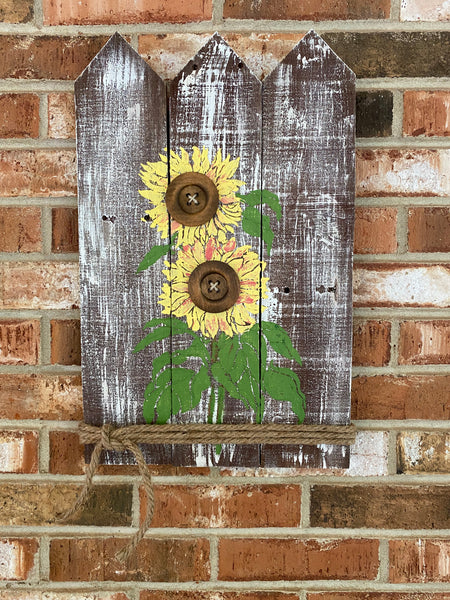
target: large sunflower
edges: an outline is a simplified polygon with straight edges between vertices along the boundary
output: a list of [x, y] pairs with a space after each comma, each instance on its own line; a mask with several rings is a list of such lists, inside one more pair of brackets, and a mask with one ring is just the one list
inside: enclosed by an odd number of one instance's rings
[[[163, 283], [163, 290], [159, 302], [163, 307], [163, 313], [179, 317], [186, 317], [188, 326], [195, 331], [199, 331], [207, 337], [213, 338], [220, 330], [230, 337], [236, 334], [241, 334], [250, 328], [255, 322], [254, 315], [259, 313], [260, 288], [262, 298], [267, 298], [267, 278], [261, 277], [261, 273], [265, 268], [265, 263], [260, 261], [258, 255], [247, 246], [236, 247], [236, 239], [232, 238], [222, 245], [211, 238], [204, 247], [200, 241], [195, 241], [192, 246], [186, 245], [179, 250], [177, 261], [171, 265], [166, 261], [167, 270], [162, 270], [170, 283]], [[207, 261], [219, 261], [227, 264], [235, 271], [238, 277], [240, 286], [239, 295], [234, 305], [226, 311], [213, 313], [200, 309], [192, 300], [188, 290], [189, 277], [195, 269]]]
[[[180, 154], [170, 151], [170, 180], [184, 173], [193, 172], [204, 174], [212, 180], [218, 190], [219, 198], [219, 206], [215, 215], [206, 224], [190, 227], [171, 220], [171, 233], [178, 232], [177, 244], [192, 244], [197, 240], [205, 243], [211, 237], [215, 237], [219, 242], [225, 243], [227, 232], [232, 233], [236, 225], [240, 222], [242, 211], [239, 198], [234, 195], [245, 182], [232, 178], [239, 166], [239, 158], [231, 160], [229, 155], [223, 159], [220, 148], [211, 162], [206, 148], [193, 147], [192, 160], [187, 151], [181, 148]], [[149, 220], [152, 227], [156, 227], [164, 239], [169, 236], [169, 218], [165, 202], [165, 196], [168, 185], [168, 159], [166, 155], [160, 154], [160, 161], [141, 165], [140, 177], [148, 189], [138, 191], [142, 196], [150, 201], [153, 207], [145, 211], [148, 216], [145, 220]]]

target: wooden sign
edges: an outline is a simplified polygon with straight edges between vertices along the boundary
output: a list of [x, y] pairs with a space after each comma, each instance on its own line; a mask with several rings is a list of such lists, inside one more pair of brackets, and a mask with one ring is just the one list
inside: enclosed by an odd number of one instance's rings
[[[218, 34], [214, 35], [168, 87], [117, 33], [113, 36], [76, 82], [77, 135], [82, 303], [82, 366], [85, 421], [92, 424], [175, 423], [297, 423], [347, 425], [350, 418], [351, 337], [351, 285], [354, 185], [354, 75], [316, 33], [310, 31], [262, 84]], [[290, 446], [244, 444], [147, 445], [144, 451], [147, 462], [179, 465], [347, 467], [347, 446]], [[109, 453], [105, 462], [122, 463], [130, 460], [125, 454]]]

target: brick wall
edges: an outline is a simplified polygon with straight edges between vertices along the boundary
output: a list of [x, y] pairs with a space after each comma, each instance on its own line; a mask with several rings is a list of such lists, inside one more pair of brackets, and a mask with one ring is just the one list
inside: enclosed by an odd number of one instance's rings
[[[0, 0], [0, 250], [2, 254], [0, 304], [0, 600], [442, 600], [450, 598], [449, 376], [450, 294], [450, 152], [449, 5], [445, 0], [258, 0], [80, 0]], [[171, 78], [217, 29], [260, 77], [264, 77], [310, 27], [314, 27], [357, 74], [357, 192], [355, 256], [353, 418], [359, 430], [348, 471], [248, 470], [155, 467], [156, 514], [152, 527], [127, 570], [113, 556], [146, 510], [134, 467], [103, 467], [87, 509], [67, 524], [55, 523], [55, 516], [74, 502], [82, 482], [85, 465], [75, 426], [82, 417], [78, 296], [77, 233], [73, 82], [115, 29], [122, 33], [161, 76]]]

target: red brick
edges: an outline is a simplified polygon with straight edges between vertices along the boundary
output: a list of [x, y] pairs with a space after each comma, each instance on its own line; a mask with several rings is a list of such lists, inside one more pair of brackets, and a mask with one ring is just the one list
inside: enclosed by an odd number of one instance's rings
[[390, 18], [390, 4], [388, 0], [356, 0], [356, 2], [350, 2], [343, 0], [334, 1], [330, 0], [323, 1], [318, 3], [314, 0], [306, 0], [300, 3], [295, 0], [282, 0], [278, 2], [271, 2], [267, 0], [261, 0], [257, 2], [249, 2], [245, 0], [224, 0], [224, 18], [243, 19], [294, 20], [311, 20], [315, 21], [328, 20], [382, 19]]
[[31, 263], [26, 262], [18, 263], [3, 263], [3, 300], [0, 304], [1, 308], [30, 309], [40, 308], [57, 309], [66, 309], [79, 308], [79, 268], [78, 263], [60, 262]]
[[341, 486], [329, 485], [314, 485], [311, 489], [311, 512], [310, 521], [312, 527], [341, 528], [418, 529], [447, 529], [450, 525], [450, 514], [448, 510], [450, 498], [450, 486], [405, 486], [383, 485], [374, 486], [366, 485]]
[[401, 7], [401, 21], [446, 21], [450, 19], [450, 8], [447, 2], [443, 2], [442, 0], [402, 0]]
[[115, 554], [126, 544], [128, 540], [110, 539], [55, 539], [50, 542], [50, 581], [156, 581], [171, 582], [194, 581], [208, 581], [210, 576], [209, 553], [209, 542], [204, 539], [142, 539], [126, 567], [115, 558]]
[[391, 540], [389, 543], [389, 556], [390, 560], [389, 579], [391, 583], [416, 583], [439, 582], [450, 582], [450, 540], [443, 540], [420, 539], [416, 540]]
[[450, 419], [450, 404], [447, 400], [450, 396], [450, 376], [445, 376], [423, 375], [425, 376], [395, 376], [355, 377], [352, 382], [352, 418], [360, 420], [373, 419], [377, 420], [406, 419], [444, 420]]
[[0, 207], [0, 252], [20, 252], [25, 253], [42, 251], [41, 216], [40, 208], [36, 207]]
[[353, 366], [384, 366], [388, 365], [390, 358], [390, 343], [391, 323], [384, 321], [355, 321], [353, 331]]
[[408, 224], [408, 247], [410, 252], [450, 252], [450, 209], [447, 207], [416, 207], [409, 209]]
[[[0, 515], [0, 525], [9, 526], [58, 525], [57, 518], [67, 511], [73, 506], [81, 491], [81, 486], [77, 486], [58, 483], [15, 484], [2, 482], [0, 489], [0, 501], [2, 508]], [[131, 526], [132, 487], [128, 485], [94, 485], [84, 507], [64, 522], [69, 524], [104, 526]]]
[[161, 2], [161, 0], [138, 0], [131, 3], [127, 0], [87, 0], [75, 3], [68, 3], [64, 0], [44, 0], [43, 4], [44, 12], [44, 25], [81, 25], [104, 24], [137, 23], [157, 22], [162, 23], [185, 23], [199, 21], [210, 20], [212, 16], [212, 0], [190, 0], [190, 2]]
[[0, 374], [0, 418], [9, 419], [76, 420], [82, 420], [82, 399], [81, 376], [46, 376], [22, 374], [13, 375], [9, 374]]
[[399, 434], [397, 438], [397, 472], [410, 474], [441, 473], [450, 473], [450, 434], [447, 432], [427, 432], [407, 431]]
[[40, 322], [37, 320], [23, 321], [16, 320], [4, 321], [0, 321], [0, 364], [7, 365], [29, 364], [34, 365], [38, 364], [39, 360], [40, 338]]
[[39, 440], [37, 432], [29, 431], [0, 431], [0, 472], [5, 473], [36, 473], [38, 470], [38, 456]]
[[78, 213], [77, 208], [67, 207], [52, 208], [52, 252], [57, 253], [74, 253], [78, 252]]
[[74, 95], [70, 93], [50, 93], [48, 96], [48, 137], [55, 139], [68, 139], [75, 138], [75, 114]]
[[397, 249], [396, 229], [397, 225], [397, 210], [393, 208], [361, 207], [357, 207], [355, 213], [355, 229], [354, 252], [357, 254], [378, 254], [395, 253]]
[[374, 580], [378, 572], [378, 541], [361, 539], [325, 541], [321, 540], [271, 539], [225, 539], [219, 541], [219, 580], [238, 581], [260, 580], [265, 581], [290, 580], [330, 580], [335, 579], [350, 580], [355, 579]]
[[[155, 511], [152, 527], [207, 527], [211, 528], [268, 527], [297, 527], [300, 523], [300, 487], [295, 485], [246, 485], [232, 486], [218, 485], [212, 486], [155, 486]], [[144, 517], [147, 509], [146, 496], [141, 488], [141, 521]]]
[[387, 307], [394, 306], [417, 306], [445, 308], [450, 306], [450, 265], [444, 264], [432, 265], [411, 263], [407, 264], [364, 264], [355, 264], [353, 283], [353, 300], [354, 306], [383, 306]]
[[21, 538], [19, 539], [9, 538], [0, 539], [0, 580], [24, 581], [27, 580], [35, 566], [35, 560], [38, 549], [38, 541], [34, 539]]
[[[211, 592], [189, 591], [160, 591], [156, 592], [148, 591], [143, 591], [140, 595], [140, 600], [298, 600], [298, 594], [294, 594], [279, 592], [219, 592], [215, 591]], [[3, 600], [0, 595], [0, 600]]]
[[75, 80], [108, 40], [108, 36], [91, 36], [79, 35], [71, 37], [67, 36], [48, 36], [2, 35], [0, 39], [0, 78], [73, 80]]
[[76, 193], [76, 159], [74, 150], [1, 150], [0, 155], [0, 182], [1, 196], [40, 196], [49, 197], [72, 196]]
[[405, 91], [404, 96], [403, 131], [405, 135], [414, 136], [424, 135], [427, 136], [446, 136], [450, 135], [450, 122], [449, 118], [450, 104], [450, 93], [442, 91]]
[[405, 321], [400, 324], [399, 364], [443, 364], [450, 363], [450, 321]]
[[[211, 34], [176, 33], [170, 34], [146, 34], [139, 37], [139, 52], [155, 71], [167, 79], [172, 79], [184, 68], [187, 63], [201, 48], [208, 40]], [[255, 33], [248, 34], [223, 33], [224, 39], [243, 60], [255, 75], [261, 79], [271, 72], [297, 43], [303, 35], [302, 33]]]
[[80, 320], [51, 320], [51, 364], [74, 365], [81, 365]]
[[450, 150], [420, 149], [409, 150], [401, 149], [388, 149], [366, 150], [361, 149], [357, 151], [356, 168], [356, 194], [360, 197], [383, 196], [404, 196], [408, 197], [421, 196], [450, 196], [450, 180], [447, 175], [450, 158]]
[[39, 97], [35, 94], [27, 94], [0, 94], [0, 114], [2, 114], [2, 119], [0, 122], [0, 137], [5, 138], [37, 138], [39, 134]]

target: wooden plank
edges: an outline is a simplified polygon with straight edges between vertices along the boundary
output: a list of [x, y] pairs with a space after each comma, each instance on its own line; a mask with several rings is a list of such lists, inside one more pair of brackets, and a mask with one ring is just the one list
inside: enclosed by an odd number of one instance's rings
[[[232, 161], [239, 157], [239, 168], [232, 178], [244, 181], [246, 185], [239, 190], [243, 193], [260, 188], [261, 142], [261, 83], [248, 69], [234, 52], [216, 33], [181, 72], [170, 87], [169, 104], [169, 148], [179, 156], [183, 148], [192, 156], [193, 147], [207, 150], [210, 162], [220, 150], [223, 159], [229, 155]], [[255, 466], [259, 465], [259, 449], [257, 445], [223, 446], [219, 455], [213, 446], [174, 446], [173, 455], [174, 464]], [[253, 422], [254, 412], [245, 408], [243, 403], [226, 396], [223, 422]], [[172, 422], [207, 422], [211, 389], [203, 394], [199, 407], [175, 418]], [[259, 253], [260, 240], [244, 233], [239, 222], [234, 231], [237, 246], [250, 245]], [[178, 175], [175, 161], [171, 159], [171, 177]], [[173, 348], [179, 348], [178, 341], [173, 339]], [[259, 361], [259, 353], [255, 351], [255, 358]], [[233, 232], [227, 232], [228, 239], [232, 236]]]
[[[303, 367], [296, 369], [306, 396], [307, 410], [305, 423], [348, 424], [350, 420], [350, 401], [352, 334], [352, 267], [354, 200], [354, 122], [355, 76], [316, 33], [311, 30], [263, 83], [263, 187], [278, 193], [283, 207], [283, 216], [268, 266], [269, 283], [272, 294], [270, 320], [277, 320], [288, 332], [303, 361]], [[262, 466], [298, 466], [306, 463], [301, 448], [287, 446], [262, 446]], [[322, 447], [322, 452], [310, 453], [307, 461], [310, 467], [324, 467], [323, 455], [327, 455], [326, 467], [348, 467], [348, 448]], [[267, 421], [296, 422], [288, 404], [267, 400]], [[292, 367], [292, 362], [272, 356], [278, 365]]]
[[[115, 34], [75, 82], [77, 136], [81, 286], [82, 373], [85, 422], [93, 424], [112, 423], [122, 425], [144, 423], [142, 413], [144, 391], [150, 375], [150, 359], [168, 349], [168, 342], [160, 342], [138, 354], [132, 354], [132, 349], [143, 336], [143, 323], [162, 314], [157, 303], [161, 285], [161, 272], [157, 269], [136, 274], [138, 264], [149, 249], [160, 242], [154, 229], [141, 220], [148, 205], [146, 200], [139, 196], [138, 190], [144, 187], [139, 177], [141, 163], [158, 159], [158, 152], [167, 142], [165, 86], [162, 81], [119, 34]], [[170, 446], [148, 446], [147, 459], [151, 462], [170, 462]], [[113, 453], [107, 456], [106, 461], [112, 463], [128, 462], [130, 457]]]

